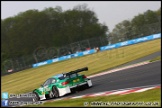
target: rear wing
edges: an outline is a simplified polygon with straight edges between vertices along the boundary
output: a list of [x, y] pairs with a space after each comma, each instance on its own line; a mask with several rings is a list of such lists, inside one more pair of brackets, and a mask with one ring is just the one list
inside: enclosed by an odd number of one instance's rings
[[67, 73], [65, 73], [67, 77], [68, 76], [72, 74], [77, 73], [84, 71], [88, 71], [88, 67], [84, 67], [84, 68], [79, 69], [72, 71], [71, 71]]

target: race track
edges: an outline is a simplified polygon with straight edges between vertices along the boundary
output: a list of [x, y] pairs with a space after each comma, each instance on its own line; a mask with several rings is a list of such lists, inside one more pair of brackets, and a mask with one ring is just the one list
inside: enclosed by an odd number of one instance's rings
[[71, 96], [81, 95], [85, 94], [94, 93], [105, 91], [109, 91], [112, 90], [128, 88], [141, 86], [152, 85], [161, 84], [161, 62], [159, 61], [157, 62], [156, 62], [148, 64], [141, 66], [136, 67], [134, 68], [123, 70], [116, 72], [100, 76], [92, 78], [91, 79], [93, 83], [94, 86], [92, 88], [88, 89], [85, 90], [78, 93], [72, 94]]
[[[152, 85], [161, 84], [161, 61], [159, 61], [151, 63], [136, 67], [119, 71], [96, 77], [91, 78], [93, 85], [94, 86], [90, 88], [82, 91], [76, 92], [78, 93], [69, 94], [63, 97], [74, 96], [85, 95], [85, 94], [101, 92], [105, 91], [109, 91], [119, 89], [130, 88], [134, 87], [143, 86]], [[32, 98], [11, 98], [13, 99], [9, 99], [9, 101], [32, 101]], [[52, 100], [51, 98], [50, 100]]]

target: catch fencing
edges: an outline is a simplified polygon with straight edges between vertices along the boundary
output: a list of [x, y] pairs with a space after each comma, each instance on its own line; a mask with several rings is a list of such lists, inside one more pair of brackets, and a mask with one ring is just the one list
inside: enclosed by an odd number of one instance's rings
[[[45, 48], [47, 47], [40, 47], [35, 49], [31, 55], [25, 55], [21, 57], [16, 57], [9, 60], [7, 60], [2, 63], [1, 72], [3, 74], [9, 73], [11, 72], [15, 72], [30, 68], [35, 67], [41, 66], [47, 64], [60, 61], [65, 60], [72, 58], [81, 56], [94, 53], [96, 52], [95, 48], [100, 48], [100, 51], [107, 50], [120, 47], [122, 46], [129, 45], [133, 44], [150, 40], [158, 38], [161, 38], [161, 25], [160, 27], [158, 26], [162, 24], [156, 23], [148, 26], [144, 25], [145, 29], [143, 29], [144, 32], [140, 34], [133, 34], [131, 35], [136, 35], [136, 38], [128, 40], [127, 35], [128, 34], [121, 34], [120, 36], [116, 37], [100, 37], [92, 38], [80, 41], [63, 46], [59, 48], [55, 47]], [[155, 35], [150, 35], [150, 34], [154, 34]], [[144, 37], [141, 36], [146, 36]]]

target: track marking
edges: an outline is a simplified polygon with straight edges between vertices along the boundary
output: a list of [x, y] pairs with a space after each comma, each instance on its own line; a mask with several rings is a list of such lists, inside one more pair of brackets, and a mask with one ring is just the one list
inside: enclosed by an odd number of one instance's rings
[[[101, 96], [116, 95], [123, 95], [133, 93], [143, 92], [151, 89], [160, 89], [161, 87], [161, 85], [147, 85], [149, 86], [145, 86], [137, 87], [129, 88], [114, 90], [108, 91], [95, 93], [83, 95], [71, 97], [66, 97], [61, 99], [51, 100], [50, 101], [50, 102], [60, 100], [66, 100], [70, 99], [83, 98], [92, 97]], [[48, 102], [47, 100], [46, 102]]]
[[144, 88], [140, 90], [134, 91], [137, 92], [141, 92], [151, 89], [156, 88], [154, 87], [150, 87], [148, 88]]
[[122, 70], [128, 69], [140, 66], [145, 65], [150, 63], [152, 62], [146, 61], [144, 62], [143, 62], [131, 65], [118, 68], [114, 69], [104, 72], [98, 74], [90, 75], [92, 76], [87, 76], [87, 78], [91, 78], [103, 75], [115, 72]]

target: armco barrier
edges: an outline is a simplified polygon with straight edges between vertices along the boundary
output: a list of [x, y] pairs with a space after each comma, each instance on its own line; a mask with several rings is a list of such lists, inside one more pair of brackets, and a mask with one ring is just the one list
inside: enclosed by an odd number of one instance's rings
[[65, 56], [64, 56], [57, 58], [45, 61], [31, 65], [34, 67], [36, 67], [44, 65], [49, 64], [60, 61], [66, 60], [72, 58], [78, 57], [86, 55], [95, 53], [96, 51], [93, 49], [89, 50], [81, 52], [80, 52], [73, 54]]
[[130, 40], [122, 42], [121, 42], [114, 44], [106, 46], [100, 47], [100, 51], [109, 50], [110, 49], [117, 48], [128, 45], [135, 44], [141, 42], [143, 42], [156, 39], [159, 38], [161, 38], [161, 33], [157, 34], [156, 34], [144, 37]]
[[[114, 44], [101, 47], [100, 46], [100, 51], [108, 50], [121, 47], [124, 46], [125, 46], [138, 43], [147, 41], [152, 40], [159, 38], [161, 38], [161, 33], [157, 34], [155, 34], [148, 36], [140, 38], [130, 40], [122, 42], [121, 42]], [[65, 60], [72, 58], [79, 57], [86, 55], [95, 53], [97, 51], [94, 49], [90, 49], [92, 50], [89, 50], [81, 52], [77, 52], [77, 53], [65, 56], [64, 56], [57, 58], [45, 61], [31, 65], [34, 67], [32, 68], [44, 65], [49, 64], [56, 62], [62, 61]]]

